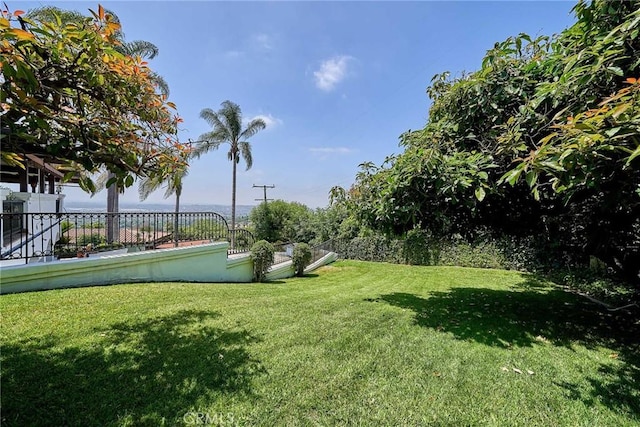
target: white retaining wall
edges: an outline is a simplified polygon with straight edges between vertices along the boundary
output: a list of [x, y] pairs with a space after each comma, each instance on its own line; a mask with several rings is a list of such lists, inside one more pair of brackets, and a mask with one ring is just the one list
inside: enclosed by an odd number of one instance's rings
[[228, 242], [219, 242], [202, 245], [106, 256], [63, 260], [56, 262], [39, 263], [16, 266], [0, 267], [0, 290], [1, 294], [38, 290], [84, 286], [138, 282], [189, 281], [190, 282], [251, 282], [253, 273], [252, 262], [248, 253], [227, 258]]
[[[149, 251], [74, 259], [0, 267], [0, 294], [63, 288], [138, 282], [156, 282], [179, 281], [211, 283], [248, 283], [252, 281], [253, 273], [253, 263], [249, 254], [227, 255], [228, 245], [227, 241], [201, 245]], [[268, 280], [276, 280], [295, 276], [291, 261], [271, 267], [266, 276]], [[336, 254], [331, 252], [305, 269], [305, 274], [338, 259]]]

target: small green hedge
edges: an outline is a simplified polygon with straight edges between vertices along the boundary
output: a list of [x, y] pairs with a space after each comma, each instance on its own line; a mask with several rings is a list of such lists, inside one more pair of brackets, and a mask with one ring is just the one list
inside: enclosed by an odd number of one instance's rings
[[292, 257], [292, 261], [295, 271], [296, 276], [302, 276], [304, 273], [304, 268], [308, 265], [312, 258], [312, 253], [310, 248], [308, 244], [304, 243], [299, 243], [294, 246]]
[[251, 256], [253, 263], [254, 280], [262, 283], [265, 279], [265, 276], [268, 269], [273, 263], [274, 259], [274, 247], [268, 242], [264, 240], [260, 240], [251, 247]]

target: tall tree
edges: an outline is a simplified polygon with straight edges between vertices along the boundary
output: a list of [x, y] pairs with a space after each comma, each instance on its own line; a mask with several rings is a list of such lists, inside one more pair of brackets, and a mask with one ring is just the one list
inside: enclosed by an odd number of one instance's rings
[[211, 150], [216, 150], [224, 143], [229, 144], [228, 158], [232, 163], [232, 216], [231, 220], [232, 238], [232, 248], [235, 244], [234, 240], [235, 220], [237, 163], [238, 165], [241, 155], [246, 164], [246, 171], [252, 167], [252, 161], [251, 146], [247, 139], [266, 127], [265, 121], [260, 118], [253, 119], [243, 129], [242, 114], [239, 105], [227, 100], [222, 102], [220, 110], [216, 112], [207, 107], [201, 111], [200, 116], [212, 126], [213, 130], [200, 136], [198, 145], [194, 151], [194, 155], [199, 156]]
[[353, 189], [341, 192], [357, 217], [370, 227], [400, 234], [415, 228], [424, 228], [439, 236], [461, 235], [472, 239], [484, 234], [534, 237], [539, 242], [541, 254], [549, 267], [582, 268], [595, 255], [640, 291], [640, 92], [638, 53], [640, 49], [640, 0], [621, 2], [580, 0], [574, 8], [578, 21], [557, 36], [532, 38], [525, 34], [509, 38], [488, 51], [478, 71], [452, 79], [445, 73], [435, 76], [427, 92], [433, 101], [425, 128], [401, 135], [402, 154], [391, 157], [380, 167], [364, 162]]
[[[120, 26], [113, 33], [115, 42], [114, 47], [115, 51], [124, 55], [132, 57], [139, 57], [145, 59], [153, 59], [158, 55], [159, 51], [158, 47], [154, 44], [148, 41], [140, 40], [136, 40], [129, 42], [125, 41], [125, 35]], [[26, 16], [30, 19], [45, 22], [55, 22], [58, 18], [62, 24], [70, 24], [83, 25], [89, 18], [74, 10], [66, 10], [53, 6], [43, 6], [29, 11]], [[115, 173], [106, 170], [98, 179], [98, 183], [97, 192], [106, 186], [107, 188], [107, 212], [119, 212], [119, 194], [124, 191], [124, 188], [114, 183], [115, 179]], [[164, 79], [156, 73], [150, 72], [152, 79], [157, 86], [161, 94], [168, 96], [169, 91], [168, 85]], [[108, 9], [104, 9], [104, 14], [110, 16], [110, 21], [119, 25], [120, 21], [117, 15], [112, 11]], [[108, 228], [108, 240], [111, 241], [116, 234], [111, 223]]]
[[158, 93], [151, 71], [143, 60], [116, 52], [116, 34], [120, 27], [100, 6], [93, 16], [80, 23], [63, 23], [61, 19], [40, 20], [24, 17], [24, 12], [3, 10], [0, 22], [0, 38], [3, 42], [1, 63], [3, 78], [0, 84], [0, 119], [3, 123], [2, 158], [11, 164], [21, 165], [25, 154], [36, 154], [62, 162], [69, 176], [80, 172], [82, 189], [90, 192], [96, 190], [90, 175], [105, 167], [116, 174], [115, 184], [127, 187], [133, 184], [135, 175], [152, 176], [165, 175], [180, 162], [175, 155], [177, 124], [182, 120], [171, 112], [176, 107]]

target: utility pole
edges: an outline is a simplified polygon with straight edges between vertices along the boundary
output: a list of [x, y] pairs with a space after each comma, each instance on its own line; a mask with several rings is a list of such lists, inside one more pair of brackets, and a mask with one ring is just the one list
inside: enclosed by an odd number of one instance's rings
[[[274, 200], [272, 199], [267, 199], [267, 188], [273, 189], [274, 187], [275, 189], [275, 185], [269, 185], [271, 186], [265, 185], [255, 185], [254, 183], [253, 188], [263, 188], [264, 194], [263, 202], [266, 204], [268, 200]], [[255, 199], [256, 201], [260, 201], [262, 199]]]

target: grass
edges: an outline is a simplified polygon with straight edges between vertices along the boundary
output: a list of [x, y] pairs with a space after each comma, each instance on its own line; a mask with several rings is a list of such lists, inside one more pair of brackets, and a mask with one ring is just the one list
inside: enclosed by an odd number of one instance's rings
[[529, 276], [517, 272], [446, 267], [421, 267], [342, 261], [319, 270], [318, 274], [269, 284], [142, 284], [62, 290], [1, 296], [1, 406], [2, 426], [239, 425], [368, 425], [623, 426], [640, 425], [640, 324], [621, 313], [603, 313], [597, 306]]

